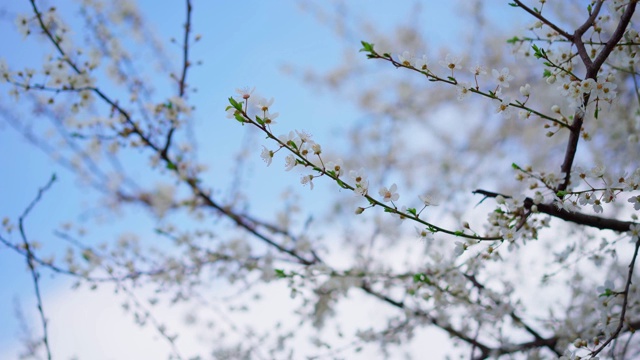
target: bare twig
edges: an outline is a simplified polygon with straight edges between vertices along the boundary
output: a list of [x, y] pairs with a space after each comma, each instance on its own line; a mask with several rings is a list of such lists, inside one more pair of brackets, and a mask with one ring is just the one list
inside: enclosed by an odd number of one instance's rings
[[569, 40], [572, 40], [572, 35], [565, 31], [543, 16], [539, 13], [528, 7], [518, 0], [514, 0], [514, 2], [528, 13], [556, 31], [561, 35]]
[[[186, 82], [188, 68], [192, 65], [189, 60], [189, 38], [191, 30], [192, 8], [191, 0], [186, 0], [187, 11], [186, 12], [186, 21], [184, 27], [183, 50], [183, 60], [182, 71], [179, 81], [178, 79], [179, 91], [179, 97], [184, 98], [187, 85]], [[172, 125], [167, 135], [165, 143], [161, 153], [166, 155], [170, 147], [172, 141], [172, 137], [176, 129], [176, 125]]]
[[47, 321], [44, 311], [43, 304], [40, 292], [39, 279], [40, 275], [34, 263], [34, 256], [30, 245], [27, 239], [26, 232], [24, 226], [24, 222], [26, 218], [35, 206], [41, 199], [43, 194], [49, 189], [56, 180], [56, 177], [54, 173], [46, 185], [39, 189], [38, 193], [34, 200], [27, 207], [19, 218], [19, 230], [23, 243], [24, 248], [26, 252], [26, 260], [32, 276], [37, 302], [37, 306], [43, 330], [43, 336], [42, 340], [44, 344], [47, 354], [47, 359], [51, 360], [52, 356], [49, 344]]
[[599, 353], [609, 344], [618, 337], [625, 323], [625, 318], [628, 302], [629, 292], [632, 281], [632, 277], [634, 270], [636, 261], [640, 247], [640, 239], [638, 239], [635, 244], [634, 254], [630, 263], [624, 291], [623, 292], [623, 302], [620, 315], [619, 320], [618, 326], [616, 328], [606, 341], [593, 351], [591, 352], [591, 356], [594, 357]]

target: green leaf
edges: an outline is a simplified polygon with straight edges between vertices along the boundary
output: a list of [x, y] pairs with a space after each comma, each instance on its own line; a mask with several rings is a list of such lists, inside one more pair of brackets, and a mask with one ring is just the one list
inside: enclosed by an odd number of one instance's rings
[[258, 116], [256, 116], [256, 120], [260, 125], [264, 125], [265, 123], [263, 119]]
[[563, 197], [567, 195], [569, 193], [566, 191], [559, 191], [555, 194], [559, 197]]
[[241, 113], [236, 113], [235, 115], [235, 119], [240, 122], [244, 124], [246, 121], [244, 117], [243, 117]]
[[432, 284], [432, 283], [428, 276], [424, 273], [417, 273], [413, 275], [413, 281], [416, 283], [421, 283]]
[[598, 119], [599, 109], [600, 108], [596, 106], [594, 113], [595, 120], [596, 119]]
[[514, 44], [522, 40], [516, 36], [514, 36], [514, 37], [507, 40], [506, 42], [510, 44]]
[[276, 277], [282, 279], [282, 278], [286, 278], [287, 276], [284, 270], [280, 269], [275, 269], [275, 273]]
[[548, 69], [544, 69], [543, 74], [543, 78], [546, 78], [552, 75], [552, 74]]
[[612, 290], [608, 288], [607, 287], [603, 293], [598, 296], [601, 297], [608, 297], [616, 294], [615, 293], [613, 290]]
[[362, 50], [361, 48], [360, 51], [361, 52], [367, 52], [371, 53], [374, 52], [373, 44], [363, 41], [361, 41], [361, 43], [363, 46]]
[[538, 47], [538, 46], [534, 44], [533, 43], [532, 48], [534, 51], [534, 57], [539, 58], [537, 59], [544, 58], [546, 54], [545, 54], [544, 50]]
[[520, 170], [522, 170], [522, 168], [515, 163], [511, 163], [513, 164], [511, 165], [513, 169]]
[[337, 178], [336, 181], [338, 184], [340, 186], [345, 189], [349, 189], [349, 187], [341, 180]]
[[171, 162], [168, 162], [166, 166], [167, 169], [172, 170], [176, 170], [177, 168], [175, 164]]
[[408, 208], [406, 211], [411, 214], [417, 217], [417, 210], [414, 208]]
[[519, 5], [515, 3], [508, 3], [509, 6], [514, 7], [519, 7]]
[[242, 108], [243, 102], [238, 102], [232, 97], [230, 97], [229, 100], [230, 104], [236, 109], [239, 111], [242, 111]]
[[91, 258], [90, 255], [89, 251], [83, 251], [82, 253], [82, 257], [85, 261], [89, 262]]
[[455, 230], [454, 235], [459, 236], [463, 235], [464, 233], [463, 231], [459, 230], [457, 231], [456, 232]]

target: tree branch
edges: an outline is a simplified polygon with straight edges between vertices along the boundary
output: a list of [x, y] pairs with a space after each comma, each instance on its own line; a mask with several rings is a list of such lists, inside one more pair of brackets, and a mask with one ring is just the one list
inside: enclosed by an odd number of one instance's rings
[[37, 302], [37, 306], [43, 330], [43, 341], [47, 355], [47, 359], [51, 360], [52, 356], [49, 344], [47, 320], [44, 312], [42, 299], [40, 294], [39, 279], [40, 275], [35, 266], [34, 261], [34, 256], [27, 238], [24, 226], [25, 219], [37, 203], [41, 200], [42, 196], [52, 185], [56, 180], [55, 173], [50, 179], [45, 186], [39, 189], [38, 193], [34, 200], [27, 207], [19, 218], [19, 230], [23, 243], [24, 248], [26, 252], [26, 260], [32, 276]]
[[572, 35], [565, 31], [543, 16], [539, 13], [528, 7], [518, 0], [514, 0], [514, 2], [528, 13], [559, 33], [561, 35], [570, 41], [573, 40]]
[[[625, 232], [629, 231], [630, 226], [635, 224], [634, 222], [624, 221], [579, 213], [575, 212], [570, 212], [559, 208], [553, 204], [535, 204], [533, 199], [527, 197], [524, 201], [524, 207], [528, 210], [530, 210], [532, 206], [536, 205], [538, 212], [546, 214], [560, 219], [578, 224], [597, 228], [603, 230], [610, 230], [618, 232]], [[501, 194], [484, 190], [478, 189], [472, 193], [483, 195], [490, 198], [494, 198], [498, 196], [502, 196], [509, 199], [511, 196]]]
[[617, 338], [623, 327], [625, 322], [625, 316], [628, 305], [628, 300], [630, 287], [632, 282], [632, 278], [639, 249], [640, 249], [640, 239], [637, 239], [635, 245], [634, 253], [628, 268], [629, 268], [624, 290], [623, 293], [623, 302], [618, 325], [615, 330], [604, 343], [601, 344], [598, 348], [591, 352], [591, 356], [594, 357], [599, 353], [610, 343]]
[[[186, 14], [186, 20], [184, 28], [183, 49], [183, 56], [182, 71], [179, 81], [178, 79], [179, 91], [179, 97], [183, 98], [185, 96], [186, 88], [186, 81], [188, 68], [192, 65], [189, 60], [189, 38], [191, 29], [192, 9], [192, 5], [190, 0], [186, 0], [186, 5], [187, 9]], [[176, 129], [176, 125], [172, 125], [167, 135], [166, 139], [165, 144], [162, 150], [162, 154], [166, 154], [170, 147], [173, 135]]]

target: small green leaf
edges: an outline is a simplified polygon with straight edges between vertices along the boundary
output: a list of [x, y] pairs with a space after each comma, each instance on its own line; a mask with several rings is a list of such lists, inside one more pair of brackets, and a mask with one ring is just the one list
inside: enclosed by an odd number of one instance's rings
[[235, 119], [240, 122], [244, 124], [246, 121], [244, 117], [243, 117], [241, 113], [237, 112], [235, 115]]
[[548, 69], [544, 69], [543, 74], [543, 78], [546, 78], [552, 75], [552, 74]]
[[176, 170], [177, 168], [175, 164], [171, 162], [168, 162], [166, 166], [167, 169], [172, 170]]
[[337, 177], [336, 181], [338, 184], [340, 186], [345, 189], [349, 189], [349, 188], [343, 181], [338, 178]]
[[510, 44], [514, 44], [522, 40], [516, 36], [514, 36], [514, 37], [507, 40], [506, 42]]
[[599, 111], [599, 107], [596, 106], [594, 113], [595, 120], [596, 119], [598, 119]]
[[417, 210], [414, 208], [409, 208], [408, 207], [407, 212], [417, 217]]
[[522, 168], [515, 163], [511, 163], [513, 164], [511, 165], [513, 169], [520, 170], [522, 170]]
[[432, 284], [431, 280], [429, 278], [426, 274], [422, 273], [417, 273], [413, 275], [413, 281], [416, 283], [421, 283]]
[[362, 50], [361, 48], [360, 51], [361, 52], [367, 52], [371, 53], [374, 52], [373, 44], [363, 41], [361, 41], [361, 43], [363, 46]]
[[287, 276], [284, 270], [280, 269], [275, 269], [275, 274], [277, 278], [286, 278]]
[[230, 97], [229, 100], [230, 104], [236, 109], [239, 111], [242, 111], [242, 108], [243, 102], [238, 102], [232, 97]]
[[615, 293], [613, 290], [612, 290], [608, 288], [607, 287], [603, 293], [598, 296], [601, 297], [608, 297], [616, 294]]
[[515, 7], [519, 7], [519, 5], [515, 3], [508, 3], [509, 6]]
[[463, 231], [457, 230], [459, 231], [455, 231], [454, 234], [454, 235], [459, 236], [463, 235], [464, 233]]
[[256, 120], [260, 125], [264, 125], [265, 123], [263, 119], [258, 116], [256, 116]]
[[563, 197], [567, 195], [569, 193], [566, 191], [559, 191], [555, 194], [559, 197]]
[[82, 256], [82, 257], [85, 261], [89, 262], [91, 259], [89, 251], [83, 251]]
[[532, 47], [532, 48], [534, 51], [534, 57], [538, 58], [538, 59], [546, 57], [545, 55], [546, 55], [543, 49], [539, 48], [537, 45], [533, 44]]

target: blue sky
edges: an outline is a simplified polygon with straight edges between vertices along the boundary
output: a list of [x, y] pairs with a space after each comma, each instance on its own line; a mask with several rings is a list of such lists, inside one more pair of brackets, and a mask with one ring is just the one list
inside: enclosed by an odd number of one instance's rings
[[[193, 46], [192, 59], [203, 61], [203, 66], [192, 68], [189, 82], [200, 90], [190, 98], [197, 107], [195, 120], [201, 158], [206, 158], [212, 169], [210, 182], [219, 189], [229, 188], [234, 164], [233, 155], [246, 140], [246, 130], [233, 121], [225, 118], [224, 110], [229, 96], [235, 95], [234, 88], [254, 85], [262, 96], [275, 98], [275, 108], [280, 112], [279, 125], [284, 129], [306, 129], [322, 142], [331, 141], [332, 134], [345, 122], [360, 116], [356, 109], [346, 101], [339, 101], [334, 94], [311, 89], [296, 77], [283, 74], [282, 65], [291, 64], [300, 69], [312, 68], [321, 73], [339, 64], [345, 47], [357, 52], [360, 40], [367, 40], [367, 33], [353, 32], [346, 43], [337, 39], [328, 26], [321, 24], [308, 13], [300, 11], [295, 1], [274, 1], [252, 0], [243, 2], [229, 1], [194, 1], [193, 33], [203, 34], [202, 40]], [[42, 185], [55, 173], [59, 179], [26, 221], [28, 235], [45, 243], [45, 251], [58, 252], [65, 247], [51, 234], [63, 221], [82, 221], [82, 213], [94, 210], [99, 197], [79, 182], [72, 173], [62, 168], [25, 140], [4, 122], [0, 120], [0, 154], [4, 154], [0, 187], [0, 217], [10, 217], [14, 222]], [[16, 342], [18, 325], [14, 315], [14, 299], [21, 303], [24, 313], [33, 313], [35, 309], [32, 283], [24, 260], [6, 248], [0, 248], [0, 263], [3, 269], [0, 274], [0, 316], [0, 349]], [[464, 25], [457, 22], [459, 10], [457, 1], [425, 1], [422, 14], [418, 19], [434, 50], [447, 42], [463, 52], [467, 45], [458, 41], [458, 30], [465, 30]], [[255, 137], [252, 162], [246, 171], [252, 179], [242, 184], [250, 191], [261, 196], [251, 205], [255, 213], [270, 212], [270, 204], [277, 200], [278, 193], [269, 193], [266, 189], [285, 186], [300, 187], [298, 177], [283, 172], [279, 162], [266, 169], [259, 158], [261, 138]], [[4, 34], [5, 49], [0, 54], [12, 66], [38, 64], [47, 44], [30, 39], [24, 43], [14, 29], [10, 15], [28, 11], [28, 2], [3, 3], [8, 15], [0, 23], [0, 33]], [[395, 25], [417, 19], [408, 15], [412, 8], [409, 2], [375, 2], [360, 0], [349, 2], [352, 16], [373, 19], [378, 31], [391, 31]], [[181, 37], [181, 26], [184, 21], [184, 5], [180, 2], [141, 1], [139, 5], [142, 13], [163, 40]], [[42, 281], [45, 310], [48, 304], [48, 296], [68, 289], [69, 282], [59, 276], [53, 278], [45, 271]], [[0, 86], [0, 105], [14, 109], [20, 116], [31, 118], [28, 110], [8, 98], [5, 86]], [[117, 217], [107, 217], [102, 229], [108, 234], [130, 226], [133, 222]], [[75, 2], [55, 2], [71, 26], [77, 25], [69, 9], [76, 6]], [[136, 212], [131, 210], [136, 226], [145, 225], [152, 229], [153, 221], [143, 215], [136, 218]], [[495, 16], [504, 16], [510, 8], [502, 1], [487, 1], [488, 6], [502, 6], [505, 12]], [[303, 192], [306, 199], [322, 196], [323, 186], [313, 193]], [[166, 45], [178, 64], [179, 48]], [[172, 89], [162, 88], [158, 90], [170, 93]], [[15, 234], [10, 239], [20, 240]], [[98, 238], [106, 237], [104, 232]]]

